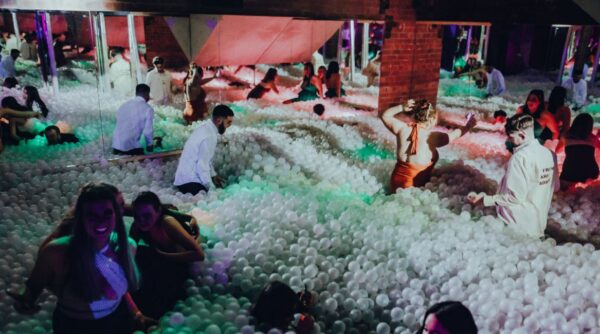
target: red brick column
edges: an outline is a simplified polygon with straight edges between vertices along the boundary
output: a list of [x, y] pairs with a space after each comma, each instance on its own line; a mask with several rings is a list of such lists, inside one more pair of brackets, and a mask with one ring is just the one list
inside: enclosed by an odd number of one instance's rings
[[428, 24], [419, 24], [415, 19], [415, 13], [410, 0], [390, 0], [390, 8], [385, 12], [386, 16], [391, 16], [391, 20], [387, 20], [386, 25], [392, 26], [390, 30], [391, 36], [384, 40], [382, 56], [380, 84], [379, 107], [380, 112], [392, 106], [400, 104], [411, 98], [427, 98], [430, 102], [435, 103], [437, 96], [442, 45], [442, 41], [438, 32], [439, 28]]

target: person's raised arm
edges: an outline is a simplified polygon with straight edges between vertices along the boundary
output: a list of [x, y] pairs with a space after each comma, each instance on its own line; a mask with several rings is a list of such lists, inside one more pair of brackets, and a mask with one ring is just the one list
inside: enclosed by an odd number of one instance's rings
[[278, 88], [274, 80], [271, 84], [271, 86], [273, 90], [274, 91], [276, 91], [274, 92], [278, 94], [280, 93]]
[[200, 80], [199, 85], [202, 86], [208, 83], [216, 78], [217, 77], [209, 77], [211, 78], [202, 79]]
[[33, 269], [26, 283], [25, 289], [20, 292], [7, 291], [7, 293], [15, 302], [14, 306], [16, 311], [23, 314], [31, 314], [36, 313], [40, 309], [36, 302], [38, 298], [44, 289], [50, 286], [50, 284], [54, 279], [54, 270], [56, 265], [65, 265], [59, 261], [56, 261], [56, 257], [59, 256], [59, 252], [58, 248], [63, 246], [51, 245], [46, 245], [39, 253]]
[[323, 98], [323, 90], [322, 86], [323, 86], [321, 81], [318, 77], [314, 76], [311, 79], [311, 84], [317, 88], [317, 93], [319, 97], [319, 98]]
[[448, 139], [448, 143], [440, 142], [440, 145], [435, 145], [436, 147], [440, 147], [444, 146], [461, 137], [465, 134], [469, 132], [473, 128], [474, 128], [477, 123], [475, 117], [471, 117], [467, 123], [463, 127], [455, 129], [447, 133]]
[[407, 124], [395, 117], [398, 114], [403, 112], [403, 108], [400, 104], [399, 106], [392, 107], [383, 112], [380, 117], [385, 125], [389, 130], [395, 134], [398, 134], [402, 128], [406, 128]]
[[163, 221], [165, 230], [170, 239], [176, 244], [185, 250], [184, 251], [173, 253], [158, 251], [165, 258], [178, 262], [184, 262], [203, 261], [205, 257], [204, 253], [200, 245], [173, 217], [165, 216]]
[[1, 117], [5, 115], [13, 117], [29, 118], [41, 116], [41, 113], [32, 111], [18, 111], [13, 109], [7, 108], [0, 108], [0, 117]]

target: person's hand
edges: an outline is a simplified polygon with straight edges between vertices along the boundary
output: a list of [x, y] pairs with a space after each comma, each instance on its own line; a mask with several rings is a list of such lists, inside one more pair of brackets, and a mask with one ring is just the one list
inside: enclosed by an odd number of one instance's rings
[[189, 224], [190, 227], [194, 238], [196, 240], [198, 240], [200, 235], [199, 227], [197, 222], [195, 218], [192, 218]]
[[212, 177], [212, 180], [214, 184], [217, 188], [223, 188], [224, 183], [223, 179], [217, 175]]
[[163, 148], [162, 143], [163, 138], [159, 136], [154, 137], [153, 139], [155, 142], [155, 146], [159, 148]]
[[149, 152], [153, 152], [153, 145], [150, 145], [146, 147], [146, 151]]
[[0, 118], [0, 123], [9, 124], [9, 120], [5, 118], [1, 117]]
[[485, 196], [485, 193], [481, 192], [480, 193], [470, 192], [467, 196], [467, 201], [472, 204], [476, 204], [481, 201], [482, 201], [484, 196]]
[[471, 116], [473, 117], [470, 117], [465, 126], [466, 130], [469, 131], [475, 127], [477, 123], [476, 117], [475, 116]]
[[31, 303], [25, 300], [24, 294], [15, 292], [14, 291], [6, 290], [6, 294], [14, 300], [13, 307], [18, 313], [28, 315], [32, 315], [40, 311], [41, 307], [35, 303]]
[[150, 327], [158, 325], [158, 321], [152, 318], [147, 317], [140, 312], [138, 312], [134, 317], [134, 326], [136, 330], [140, 330], [141, 331], [146, 332]]
[[296, 328], [296, 332], [299, 334], [308, 334], [313, 332], [315, 324], [315, 321], [313, 317], [309, 315], [303, 314], [302, 314], [299, 319]]

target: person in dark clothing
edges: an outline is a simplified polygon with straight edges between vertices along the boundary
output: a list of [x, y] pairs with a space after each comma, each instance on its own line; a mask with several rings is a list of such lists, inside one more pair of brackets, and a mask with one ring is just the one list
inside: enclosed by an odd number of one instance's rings
[[277, 70], [274, 68], [270, 68], [265, 75], [262, 81], [251, 90], [246, 99], [259, 99], [263, 97], [266, 93], [272, 90], [279, 94], [279, 91], [275, 82], [277, 78]]
[[563, 168], [560, 175], [561, 189], [565, 190], [578, 183], [583, 183], [589, 180], [597, 179], [599, 175], [599, 168], [595, 156], [595, 150], [600, 148], [600, 141], [598, 137], [592, 133], [594, 120], [591, 115], [587, 113], [582, 113], [575, 118], [572, 125], [567, 134], [565, 152], [566, 156], [563, 164]]
[[23, 91], [27, 109], [30, 110], [34, 110], [34, 104], [38, 104], [37, 105], [40, 111], [44, 117], [47, 117], [49, 111], [46, 105], [43, 100], [42, 100], [36, 87], [30, 86], [25, 86]]
[[69, 133], [61, 133], [60, 129], [56, 126], [53, 125], [48, 127], [43, 131], [49, 145], [58, 145], [66, 143], [78, 143], [79, 139], [73, 134]]
[[188, 276], [188, 263], [204, 260], [204, 253], [198, 241], [173, 217], [167, 215], [157, 195], [151, 192], [141, 192], [132, 203], [134, 220], [130, 230], [130, 237], [139, 244], [135, 258], [142, 276], [140, 289], [132, 294], [134, 300], [144, 314], [158, 318], [174, 307], [175, 303], [185, 296], [184, 283]]

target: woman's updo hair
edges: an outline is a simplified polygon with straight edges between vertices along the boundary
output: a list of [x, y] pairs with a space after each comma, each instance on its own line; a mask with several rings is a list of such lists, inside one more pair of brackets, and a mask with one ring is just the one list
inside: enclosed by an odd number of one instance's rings
[[404, 111], [411, 115], [417, 123], [426, 123], [431, 121], [435, 119], [437, 115], [436, 111], [432, 104], [425, 99], [414, 100], [410, 99], [404, 106]]

